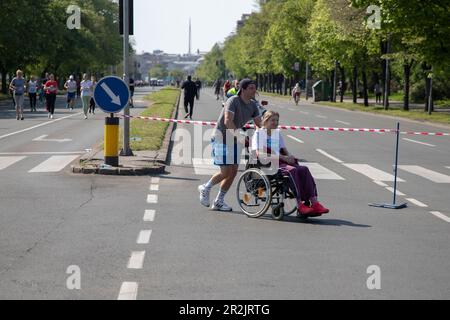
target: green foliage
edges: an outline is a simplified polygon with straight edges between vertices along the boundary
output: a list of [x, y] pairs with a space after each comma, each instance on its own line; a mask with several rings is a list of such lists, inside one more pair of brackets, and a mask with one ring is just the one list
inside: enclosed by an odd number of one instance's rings
[[[54, 73], [58, 76], [66, 76], [70, 73], [93, 72], [101, 72], [109, 66], [118, 64], [121, 59], [122, 51], [122, 40], [118, 32], [118, 4], [109, 0], [42, 0], [38, 1], [26, 0], [17, 0], [15, 1], [1, 1], [2, 8], [0, 12], [0, 67], [2, 74], [14, 72], [18, 68], [22, 68], [28, 73], [39, 75], [46, 71]], [[71, 14], [66, 12], [69, 5], [78, 5], [81, 10], [81, 29], [69, 29], [66, 22]]]

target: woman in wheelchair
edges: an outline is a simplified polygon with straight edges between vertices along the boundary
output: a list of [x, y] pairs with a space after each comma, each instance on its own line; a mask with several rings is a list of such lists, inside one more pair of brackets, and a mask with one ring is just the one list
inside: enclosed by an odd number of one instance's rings
[[298, 206], [297, 214], [299, 217], [314, 216], [319, 216], [328, 213], [330, 210], [322, 206], [318, 200], [317, 188], [314, 179], [306, 166], [302, 166], [298, 164], [298, 159], [289, 153], [287, 149], [283, 138], [277, 129], [279, 122], [279, 113], [272, 111], [267, 111], [264, 115], [262, 122], [262, 128], [256, 131], [252, 140], [252, 150], [256, 151], [258, 157], [262, 156], [261, 151], [269, 157], [271, 161], [279, 161], [279, 169], [283, 175], [288, 176], [295, 186]]

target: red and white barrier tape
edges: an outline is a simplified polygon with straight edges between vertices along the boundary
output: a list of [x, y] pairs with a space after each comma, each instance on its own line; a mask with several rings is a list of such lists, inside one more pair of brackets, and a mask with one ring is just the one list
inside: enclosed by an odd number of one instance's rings
[[[319, 131], [323, 132], [327, 131], [348, 132], [356, 132], [379, 133], [395, 133], [398, 131], [395, 129], [379, 129], [357, 128], [342, 128], [320, 127], [289, 126], [284, 125], [280, 125], [279, 129], [283, 130], [304, 131]], [[216, 126], [217, 122], [207, 121], [200, 121], [186, 120], [170, 119], [155, 117], [132, 116], [120, 115], [125, 118], [148, 120], [163, 122], [182, 124], [189, 124], [207, 126]], [[416, 132], [406, 131], [399, 134], [408, 135], [436, 136], [450, 136], [450, 133], [444, 133]], [[245, 128], [250, 129], [254, 128], [254, 125], [246, 125]]]

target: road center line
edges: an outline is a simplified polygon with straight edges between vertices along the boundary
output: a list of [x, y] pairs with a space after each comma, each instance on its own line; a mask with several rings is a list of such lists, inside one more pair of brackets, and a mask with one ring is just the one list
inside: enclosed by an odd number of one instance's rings
[[436, 147], [436, 145], [434, 145], [418, 141], [406, 138], [403, 138], [403, 140], [419, 144], [432, 147]]
[[336, 120], [336, 122], [349, 126], [352, 125], [350, 123], [338, 120]]
[[65, 119], [80, 115], [83, 113], [79, 113], [75, 114], [57, 119], [52, 121], [46, 122], [32, 127], [28, 128], [15, 132], [0, 136], [0, 140], [11, 136], [25, 132], [30, 131], [37, 128], [52, 124]]
[[152, 178], [151, 179], [151, 184], [159, 184], [160, 182], [160, 178], [154, 177]]
[[[406, 196], [405, 194], [401, 192], [397, 189], [396, 191], [396, 195], [401, 196]], [[387, 190], [393, 193], [394, 193], [394, 188], [390, 187], [386, 187]]]
[[159, 191], [159, 185], [155, 184], [152, 184], [150, 187], [150, 191]]
[[156, 195], [151, 194], [149, 195], [148, 195], [147, 199], [147, 203], [152, 204], [157, 204], [158, 202], [158, 196]]
[[429, 206], [415, 199], [411, 198], [406, 198], [407, 201], [412, 203], [419, 207], [423, 207], [424, 208]]
[[130, 269], [142, 269], [144, 261], [145, 255], [145, 251], [135, 251], [137, 252], [132, 252], [127, 268]]
[[291, 135], [288, 135], [288, 137], [302, 144], [303, 144], [305, 143], [301, 140]]
[[434, 211], [430, 212], [430, 213], [443, 220], [449, 223], [450, 223], [450, 218], [445, 215], [441, 213], [436, 211]]
[[150, 242], [150, 238], [152, 233], [152, 230], [142, 230], [139, 235], [137, 240], [137, 244], [148, 244]]
[[138, 287], [138, 283], [134, 282], [123, 282], [119, 293], [118, 300], [135, 300], [137, 299]]
[[316, 149], [316, 151], [329, 158], [334, 161], [339, 163], [343, 163], [344, 162], [339, 159], [335, 157], [320, 149]]
[[144, 221], [147, 222], [153, 222], [155, 218], [156, 213], [155, 210], [145, 210]]

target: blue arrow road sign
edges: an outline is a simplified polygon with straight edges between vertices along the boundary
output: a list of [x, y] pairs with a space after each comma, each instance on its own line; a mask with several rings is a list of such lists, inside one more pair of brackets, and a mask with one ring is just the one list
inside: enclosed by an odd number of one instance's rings
[[126, 107], [128, 103], [130, 98], [130, 94], [129, 87], [123, 80], [117, 77], [113, 76], [107, 76], [109, 77], [102, 78], [96, 85], [94, 92], [94, 98], [96, 105], [100, 107], [104, 112], [109, 113], [117, 113], [121, 111]]

